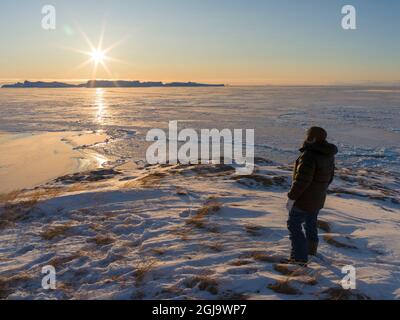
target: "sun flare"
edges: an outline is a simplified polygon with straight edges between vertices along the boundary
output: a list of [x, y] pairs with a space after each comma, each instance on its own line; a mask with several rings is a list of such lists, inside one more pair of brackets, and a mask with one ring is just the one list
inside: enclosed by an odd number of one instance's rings
[[120, 63], [127, 64], [123, 61], [110, 56], [109, 57], [109, 52], [122, 43], [127, 37], [122, 38], [113, 44], [105, 48], [103, 45], [105, 26], [103, 26], [102, 31], [100, 35], [98, 44], [95, 46], [93, 42], [89, 38], [82, 29], [78, 28], [79, 31], [89, 47], [89, 50], [87, 51], [71, 48], [70, 49], [78, 53], [86, 55], [89, 58], [83, 62], [74, 69], [75, 71], [83, 68], [89, 65], [93, 65], [93, 68], [91, 78], [96, 80], [98, 69], [100, 68], [104, 70], [109, 78], [113, 78], [113, 75], [107, 63]]
[[104, 51], [98, 50], [93, 50], [90, 54], [90, 55], [92, 59], [95, 63], [103, 63], [105, 59], [105, 55]]

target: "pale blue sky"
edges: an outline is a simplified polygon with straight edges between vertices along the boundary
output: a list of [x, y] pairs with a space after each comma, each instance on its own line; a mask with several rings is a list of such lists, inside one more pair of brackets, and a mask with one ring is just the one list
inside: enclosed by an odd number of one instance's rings
[[[400, 29], [400, 1], [394, 0], [189, 0], [52, 0], [46, 1], [30, 0], [0, 0], [0, 79], [87, 79], [92, 77], [92, 63], [81, 69], [75, 68], [88, 58], [67, 48], [89, 51], [88, 46], [78, 30], [78, 25], [93, 42], [97, 43], [105, 22], [104, 48], [121, 39], [126, 40], [107, 54], [111, 57], [118, 59], [125, 63], [108, 61], [107, 65], [111, 74], [100, 68], [96, 78], [109, 78], [154, 80], [205, 81], [231, 83], [335, 83], [368, 81], [391, 82], [400, 80], [400, 42], [398, 36]], [[357, 10], [358, 30], [345, 32], [341, 27], [341, 7], [346, 4], [353, 4]], [[46, 4], [53, 4], [57, 10], [57, 30], [45, 32], [41, 27], [41, 7]]]

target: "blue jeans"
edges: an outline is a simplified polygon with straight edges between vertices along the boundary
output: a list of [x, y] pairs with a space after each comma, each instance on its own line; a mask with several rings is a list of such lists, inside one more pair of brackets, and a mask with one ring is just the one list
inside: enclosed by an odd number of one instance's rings
[[[298, 208], [294, 207], [289, 214], [289, 218], [287, 224], [290, 235], [290, 238], [292, 246], [291, 254], [291, 258], [298, 262], [308, 262], [308, 247], [309, 243], [313, 243], [317, 245], [319, 241], [318, 234], [318, 217], [319, 211], [313, 213], [302, 210]], [[304, 224], [305, 234], [303, 228]]]

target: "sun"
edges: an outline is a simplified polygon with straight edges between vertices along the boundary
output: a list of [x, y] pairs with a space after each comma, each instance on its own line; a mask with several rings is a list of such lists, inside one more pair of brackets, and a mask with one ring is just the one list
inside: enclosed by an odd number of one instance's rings
[[103, 63], [106, 57], [105, 56], [105, 52], [101, 50], [92, 50], [92, 53], [91, 51], [90, 55], [92, 59], [95, 63]]
[[113, 58], [109, 56], [109, 52], [119, 45], [128, 38], [127, 36], [119, 40], [107, 48], [103, 46], [103, 42], [105, 30], [105, 25], [103, 25], [98, 44], [96, 47], [89, 38], [81, 28], [77, 26], [78, 31], [79, 31], [89, 47], [89, 51], [80, 50], [80, 49], [69, 48], [69, 49], [78, 53], [86, 55], [89, 58], [73, 69], [75, 71], [79, 70], [91, 64], [93, 65], [93, 69], [91, 78], [96, 80], [97, 72], [99, 67], [103, 69], [107, 74], [110, 79], [113, 78], [113, 74], [107, 65], [110, 62], [114, 62], [126, 64], [126, 62], [118, 59]]

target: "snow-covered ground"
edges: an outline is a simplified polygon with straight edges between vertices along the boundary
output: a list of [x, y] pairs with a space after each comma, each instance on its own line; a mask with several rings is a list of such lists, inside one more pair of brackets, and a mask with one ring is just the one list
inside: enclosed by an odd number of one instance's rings
[[[127, 163], [113, 168], [66, 176], [33, 190], [2, 196], [0, 231], [0, 297], [11, 299], [302, 299], [400, 299], [400, 176], [376, 170], [360, 170], [341, 169], [332, 187], [326, 208], [320, 214], [321, 256], [313, 259], [307, 269], [293, 269], [279, 263], [288, 256], [289, 242], [286, 226], [287, 214], [284, 208], [286, 193], [290, 185], [291, 168], [257, 158], [257, 168], [253, 175], [239, 178], [231, 166], [139, 166]], [[342, 266], [353, 265], [357, 272], [357, 289], [350, 291], [341, 290]], [[42, 268], [47, 265], [55, 266], [57, 273], [57, 290], [47, 291], [41, 288]]]

